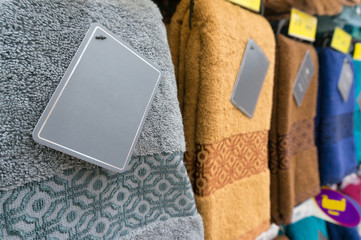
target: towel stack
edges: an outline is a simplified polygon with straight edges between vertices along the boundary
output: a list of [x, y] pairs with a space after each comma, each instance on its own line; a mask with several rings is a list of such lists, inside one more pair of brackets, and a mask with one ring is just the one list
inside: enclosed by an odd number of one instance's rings
[[[275, 81], [272, 120], [270, 135], [270, 147], [271, 191], [271, 211], [273, 220], [279, 224], [282, 222], [286, 224], [291, 224], [292, 210], [294, 206], [319, 193], [320, 189], [318, 165], [317, 149], [315, 145], [314, 130], [314, 119], [316, 115], [317, 103], [318, 79], [318, 62], [317, 53], [312, 45], [301, 43], [281, 35], [279, 35], [277, 43]], [[293, 88], [297, 74], [307, 51], [309, 51], [312, 60], [315, 67], [309, 86], [306, 92], [301, 106], [298, 106], [293, 96]]]
[[[0, 151], [0, 239], [117, 239], [121, 236], [127, 239], [203, 239], [202, 219], [197, 211], [191, 186], [183, 161], [185, 146], [181, 116], [176, 95], [176, 84], [165, 30], [160, 13], [155, 4], [148, 0], [108, 0], [104, 1], [96, 0], [6, 0], [0, 2], [0, 20], [1, 24], [0, 45], [0, 75], [5, 77], [1, 79], [0, 93], [0, 132], [1, 144]], [[122, 173], [114, 173], [72, 158], [37, 144], [31, 139], [31, 132], [90, 26], [93, 22], [98, 22], [120, 37], [135, 49], [160, 67], [162, 76], [152, 105], [128, 168]]]
[[[186, 146], [185, 163], [195, 191], [197, 207], [203, 218], [206, 239], [253, 239], [269, 227], [270, 221], [269, 178], [267, 144], [270, 125], [272, 101], [275, 49], [274, 36], [271, 27], [265, 18], [224, 0], [194, 0], [194, 6], [190, 6], [190, 0], [183, 0], [179, 5], [171, 22], [169, 40], [176, 73], [178, 88], [178, 97], [182, 113], [186, 139]], [[270, 62], [269, 68], [262, 88], [254, 116], [251, 120], [237, 109], [230, 101], [232, 91], [247, 43], [250, 37], [262, 48]]]

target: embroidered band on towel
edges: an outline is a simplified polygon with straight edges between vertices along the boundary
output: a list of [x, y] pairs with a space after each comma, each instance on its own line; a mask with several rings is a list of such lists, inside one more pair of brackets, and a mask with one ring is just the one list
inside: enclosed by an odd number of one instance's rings
[[[107, 239], [116, 239], [148, 226], [157, 225], [167, 227], [160, 232], [168, 237], [176, 236], [182, 239], [203, 239], [202, 221], [197, 212], [190, 182], [184, 175], [186, 171], [183, 162], [183, 152], [176, 152], [172, 154], [163, 154], [133, 158], [129, 163], [130, 169], [123, 173], [116, 173], [97, 167], [91, 170], [78, 168], [65, 170], [64, 172], [44, 181], [29, 183], [16, 189], [0, 193], [1, 212], [0, 217], [0, 236], [4, 239], [34, 239], [38, 238], [73, 239], [82, 239], [88, 237]], [[138, 236], [147, 236], [146, 232]], [[171, 221], [173, 225], [167, 225]]]

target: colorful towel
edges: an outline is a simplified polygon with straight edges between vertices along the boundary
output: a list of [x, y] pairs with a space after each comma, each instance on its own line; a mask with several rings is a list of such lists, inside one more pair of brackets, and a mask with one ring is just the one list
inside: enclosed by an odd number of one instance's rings
[[345, 194], [349, 196], [358, 203], [359, 207], [361, 204], [361, 178], [355, 174], [348, 175], [350, 176], [345, 177], [341, 185], [341, 191]]
[[329, 240], [339, 240], [343, 239], [352, 240], [360, 240], [361, 238], [359, 234], [358, 233], [357, 228], [351, 228], [342, 226], [328, 222], [327, 223], [326, 221]]
[[[175, 66], [178, 89], [178, 95], [184, 122], [187, 150], [185, 156], [186, 165], [195, 191], [197, 207], [203, 218], [206, 239], [253, 239], [264, 231], [268, 229], [270, 222], [269, 178], [267, 146], [271, 115], [275, 50], [274, 36], [270, 25], [263, 17], [224, 0], [195, 0], [189, 28], [190, 18], [190, 0], [182, 0], [171, 22], [169, 38], [173, 61]], [[230, 101], [232, 91], [247, 43], [251, 37], [264, 51], [270, 63], [269, 69], [260, 96], [254, 116], [251, 120], [237, 109]]]
[[[161, 239], [203, 239], [202, 220], [196, 209], [193, 193], [183, 162], [185, 146], [181, 115], [176, 95], [176, 83], [164, 26], [158, 9], [151, 1], [145, 0], [108, 0], [104, 1], [92, 0], [10, 0], [0, 2], [0, 20], [1, 24], [0, 45], [0, 75], [5, 77], [1, 78], [0, 97], [0, 136], [1, 140], [0, 155], [0, 183], [2, 191], [0, 191], [0, 239], [118, 239], [129, 235], [134, 239], [144, 239], [152, 233], [157, 235]], [[65, 71], [88, 29], [93, 22], [101, 23], [150, 60], [158, 64], [162, 72], [162, 78], [150, 111], [129, 166], [123, 173], [117, 174], [74, 159], [35, 143], [31, 137], [31, 133], [39, 117]]]
[[358, 164], [360, 164], [361, 162], [361, 107], [357, 101], [357, 100], [360, 96], [361, 92], [361, 61], [354, 61], [355, 73], [355, 96], [356, 104], [355, 102], [354, 122], [354, 128], [355, 144], [357, 160]]
[[316, 139], [318, 148], [320, 176], [322, 185], [340, 183], [344, 177], [355, 171], [357, 165], [353, 132], [354, 116], [353, 116], [355, 101], [355, 84], [352, 85], [349, 95], [348, 100], [344, 102], [339, 91], [337, 86], [343, 65], [344, 61], [348, 61], [352, 69], [352, 74], [354, 68], [351, 56], [339, 52], [328, 48], [318, 49], [319, 59], [319, 82], [318, 105], [316, 121]]
[[326, 223], [324, 220], [314, 217], [308, 217], [301, 220], [290, 225], [285, 227], [285, 232], [287, 236], [288, 236], [290, 240], [320, 240], [319, 236], [320, 232], [327, 240], [328, 234], [327, 230]]
[[[314, 119], [316, 115], [317, 103], [318, 79], [318, 62], [317, 53], [312, 45], [301, 43], [281, 35], [279, 35], [277, 42], [275, 80], [272, 121], [270, 133], [270, 158], [271, 180], [271, 212], [273, 220], [278, 224], [282, 222], [289, 225], [291, 222], [293, 207], [309, 198], [318, 194], [320, 190], [317, 149], [315, 145], [314, 130]], [[298, 106], [293, 96], [293, 88], [295, 80], [302, 62], [307, 51], [310, 53], [315, 69], [301, 106]]]

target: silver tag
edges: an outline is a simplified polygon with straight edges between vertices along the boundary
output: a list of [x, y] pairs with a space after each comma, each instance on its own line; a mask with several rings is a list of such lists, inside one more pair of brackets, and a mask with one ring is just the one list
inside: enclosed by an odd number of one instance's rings
[[360, 93], [357, 99], [357, 102], [359, 106], [360, 111], [361, 109], [361, 93]]
[[311, 57], [309, 49], [305, 55], [302, 62], [295, 80], [293, 87], [293, 95], [296, 102], [298, 106], [301, 106], [304, 97], [309, 85], [315, 70], [314, 64]]
[[150, 63], [133, 49], [116, 36], [99, 24], [93, 24], [87, 33], [36, 126], [33, 132], [33, 139], [41, 144], [97, 165], [119, 172], [123, 170], [130, 159], [153, 99], [161, 74], [155, 65]]
[[231, 101], [233, 104], [235, 106], [248, 117], [252, 118], [258, 101], [259, 95], [263, 85], [265, 77], [267, 73], [269, 66], [269, 61], [261, 48], [251, 39], [249, 39], [244, 53], [243, 58], [234, 86], [231, 97]]
[[319, 229], [318, 234], [318, 240], [328, 240], [328, 239]]
[[353, 81], [353, 75], [351, 67], [349, 63], [345, 57], [345, 59], [341, 72], [338, 83], [338, 89], [344, 102], [346, 102], [348, 99], [351, 88]]

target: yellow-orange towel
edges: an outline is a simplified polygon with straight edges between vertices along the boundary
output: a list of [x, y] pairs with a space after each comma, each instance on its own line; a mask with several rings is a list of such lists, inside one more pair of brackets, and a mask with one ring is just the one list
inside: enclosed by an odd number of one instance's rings
[[[320, 190], [320, 184], [318, 168], [318, 161], [317, 150], [315, 146], [315, 119], [317, 104], [318, 78], [318, 60], [316, 50], [312, 45], [299, 42], [280, 35], [277, 42], [276, 63], [274, 95], [272, 121], [270, 135], [270, 158], [271, 180], [271, 201], [272, 219], [279, 224], [282, 222], [286, 224], [291, 224], [292, 211], [293, 207], [307, 199], [318, 194]], [[309, 50], [315, 69], [301, 106], [297, 106], [296, 102], [293, 97], [293, 88], [296, 77], [304, 57]]]
[[[176, 12], [171, 21], [169, 40], [178, 86], [178, 96], [183, 117], [186, 140], [186, 152], [185, 156], [186, 166], [194, 188], [198, 210], [203, 217], [206, 239], [253, 239], [261, 233], [269, 228], [270, 218], [270, 176], [268, 168], [268, 138], [271, 116], [275, 53], [275, 40], [271, 27], [265, 18], [224, 0], [195, 0], [191, 20], [191, 29], [189, 25], [190, 13], [190, 0], [182, 0], [178, 6]], [[231, 94], [247, 43], [250, 37], [262, 48], [270, 62], [269, 68], [264, 82], [253, 118], [249, 119], [235, 107], [230, 101]], [[257, 71], [257, 66], [250, 70]]]

